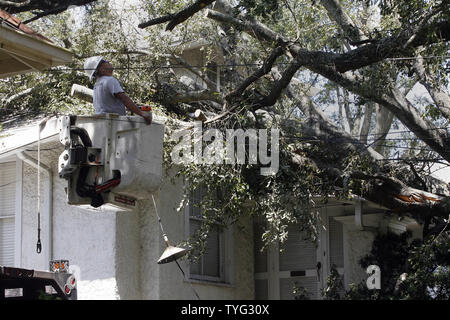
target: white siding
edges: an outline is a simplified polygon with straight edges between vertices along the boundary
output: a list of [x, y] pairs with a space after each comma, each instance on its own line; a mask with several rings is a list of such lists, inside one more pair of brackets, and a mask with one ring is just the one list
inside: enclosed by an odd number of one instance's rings
[[15, 254], [14, 249], [14, 240], [15, 236], [14, 232], [15, 228], [15, 204], [16, 182], [16, 163], [14, 162], [0, 163], [0, 265], [13, 266]]

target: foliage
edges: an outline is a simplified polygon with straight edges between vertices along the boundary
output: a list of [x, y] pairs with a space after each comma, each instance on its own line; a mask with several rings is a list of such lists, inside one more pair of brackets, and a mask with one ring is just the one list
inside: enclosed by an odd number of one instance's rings
[[295, 282], [294, 285], [293, 294], [294, 300], [309, 300], [310, 298], [311, 293], [305, 288], [297, 285], [297, 282]]
[[333, 265], [330, 270], [330, 274], [327, 278], [327, 285], [322, 291], [322, 296], [324, 300], [340, 300], [341, 298], [341, 293], [344, 289], [342, 279], [334, 265]]
[[365, 270], [370, 265], [378, 265], [381, 270], [381, 290], [368, 290], [365, 281], [357, 284], [352, 284], [343, 296], [336, 295], [342, 285], [332, 273], [327, 282], [327, 288], [324, 292], [324, 297], [330, 299], [363, 300], [395, 300], [399, 299], [408, 300], [448, 300], [450, 296], [450, 248], [448, 232], [443, 232], [438, 235], [434, 235], [422, 242], [418, 240], [408, 241], [411, 234], [405, 233], [398, 235], [388, 233], [384, 235], [379, 234], [374, 241], [371, 252], [360, 260], [361, 267]]

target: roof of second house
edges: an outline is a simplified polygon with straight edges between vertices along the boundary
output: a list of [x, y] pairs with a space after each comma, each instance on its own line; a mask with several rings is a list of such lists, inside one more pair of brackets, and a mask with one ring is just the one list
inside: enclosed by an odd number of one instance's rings
[[0, 79], [14, 75], [35, 71], [40, 71], [55, 66], [70, 63], [73, 56], [72, 52], [56, 45], [50, 40], [22, 23], [19, 19], [0, 9]]

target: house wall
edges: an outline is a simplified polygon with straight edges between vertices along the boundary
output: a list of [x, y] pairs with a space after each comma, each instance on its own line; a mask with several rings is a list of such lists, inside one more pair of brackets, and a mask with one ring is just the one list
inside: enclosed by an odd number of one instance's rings
[[[231, 284], [222, 284], [194, 281], [190, 283], [184, 280], [181, 271], [175, 263], [171, 263], [159, 265], [155, 263], [167, 246], [162, 239], [160, 230], [155, 218], [146, 217], [152, 224], [154, 235], [158, 239], [152, 239], [159, 244], [159, 251], [147, 250], [144, 256], [148, 257], [140, 264], [149, 270], [143, 270], [143, 276], [151, 275], [156, 267], [160, 277], [154, 280], [160, 285], [153, 287], [153, 281], [144, 281], [143, 298], [157, 297], [161, 299], [197, 299], [193, 291], [192, 286], [202, 299], [212, 299], [253, 299], [254, 295], [253, 268], [253, 249], [252, 224], [250, 218], [244, 219], [233, 226], [233, 241], [231, 241], [232, 265], [225, 266], [231, 269]], [[185, 221], [184, 210], [177, 212], [177, 208], [182, 198], [182, 179], [177, 179], [174, 184], [167, 177], [163, 183], [160, 191], [155, 198], [164, 229], [172, 245], [176, 246], [186, 239], [185, 234]], [[148, 209], [143, 211], [154, 215], [151, 200], [143, 204]], [[185, 259], [178, 261], [186, 275], [188, 266]], [[150, 242], [144, 241], [143, 246]]]
[[373, 241], [379, 232], [385, 232], [383, 213], [366, 207], [363, 211], [363, 230], [355, 224], [355, 216], [344, 216], [335, 218], [343, 224], [344, 270], [344, 285], [346, 290], [350, 289], [350, 284], [358, 284], [366, 281], [368, 276], [365, 271], [360, 265], [358, 261], [370, 252], [372, 248]]
[[[53, 259], [68, 259], [72, 270], [81, 270], [78, 274], [78, 299], [115, 299], [119, 297], [117, 290], [115, 258], [117, 249], [116, 238], [116, 212], [104, 210], [90, 210], [68, 205], [64, 189], [66, 185], [65, 181], [58, 177], [56, 167], [57, 159], [44, 157], [40, 160], [48, 164], [52, 163], [54, 187], [53, 192]], [[47, 260], [49, 247], [45, 241], [48, 226], [45, 222], [45, 216], [48, 205], [47, 189], [48, 179], [46, 172], [41, 174], [41, 240], [43, 245], [41, 254], [36, 254], [37, 228], [37, 170], [29, 165], [24, 163], [23, 170], [23, 186], [22, 237], [21, 267], [33, 269], [48, 270], [50, 264]]]
[[359, 260], [369, 253], [372, 247], [373, 240], [374, 240], [377, 234], [373, 231], [361, 231], [347, 225], [344, 225], [344, 265], [349, 266], [345, 268], [344, 279], [345, 279], [344, 284], [346, 290], [350, 289], [350, 284], [358, 284], [361, 282], [366, 280], [368, 276], [363, 268], [359, 264]]

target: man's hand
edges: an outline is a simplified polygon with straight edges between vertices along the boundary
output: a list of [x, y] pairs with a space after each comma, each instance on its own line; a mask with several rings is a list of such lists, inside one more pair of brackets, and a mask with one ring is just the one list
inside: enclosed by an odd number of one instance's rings
[[122, 93], [116, 93], [115, 96], [117, 98], [123, 102], [126, 108], [132, 112], [137, 114], [143, 117], [147, 125], [150, 125], [152, 121], [152, 116], [150, 115], [145, 114], [124, 92], [120, 92]]
[[150, 125], [152, 121], [152, 116], [142, 113], [141, 115], [144, 119], [147, 125]]

